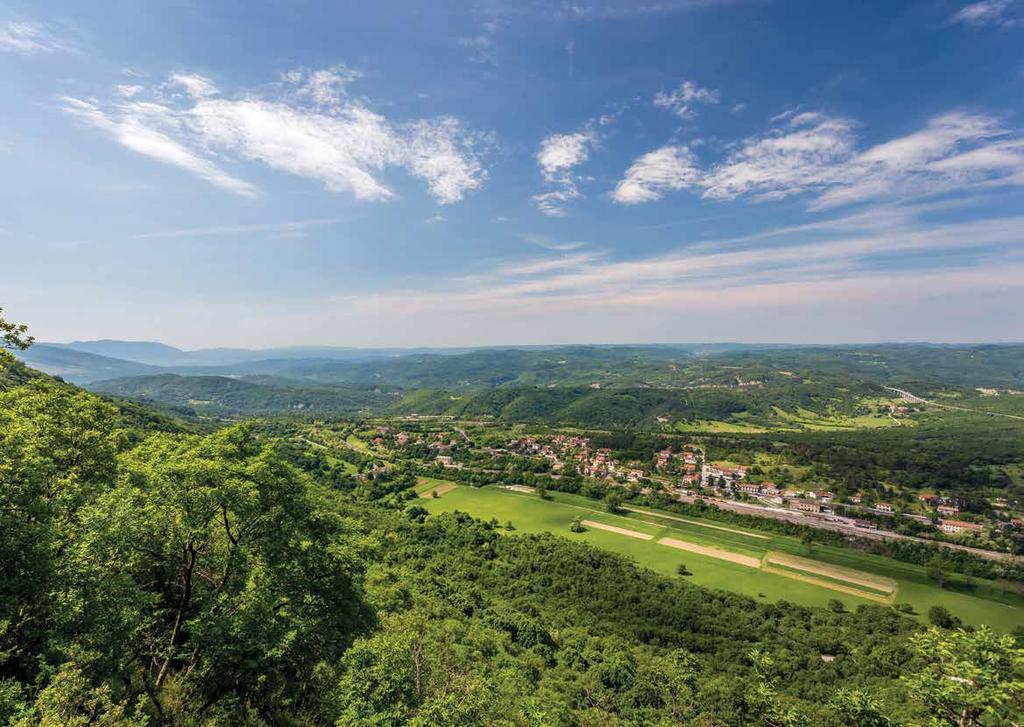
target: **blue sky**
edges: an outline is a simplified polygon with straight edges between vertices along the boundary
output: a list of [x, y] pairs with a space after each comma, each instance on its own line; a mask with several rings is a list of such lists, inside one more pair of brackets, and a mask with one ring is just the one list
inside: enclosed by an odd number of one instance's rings
[[323, 344], [369, 346], [706, 341], [842, 342], [904, 340], [965, 341], [1024, 340], [1024, 2], [1018, 0], [823, 3], [790, 1], [642, 0], [362, 2], [0, 2], [0, 305], [44, 340], [115, 338], [158, 340], [182, 346]]

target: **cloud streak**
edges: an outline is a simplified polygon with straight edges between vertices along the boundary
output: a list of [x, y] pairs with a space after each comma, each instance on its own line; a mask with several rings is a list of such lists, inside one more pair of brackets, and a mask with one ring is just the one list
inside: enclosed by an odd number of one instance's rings
[[880, 199], [928, 197], [954, 191], [1024, 185], [1024, 137], [1017, 131], [1007, 129], [991, 116], [954, 111], [932, 117], [921, 130], [857, 151], [857, 125], [848, 119], [811, 112], [790, 115], [764, 135], [743, 139], [717, 163], [703, 166], [687, 146], [667, 145], [639, 157], [626, 172], [611, 196], [620, 204], [635, 204], [661, 199], [667, 192], [690, 189], [707, 199], [730, 200], [748, 196], [756, 200], [781, 199], [800, 195], [811, 196], [810, 209], [821, 209]]
[[71, 45], [42, 24], [34, 22], [20, 22], [10, 21], [0, 27], [0, 52], [6, 52], [25, 55], [47, 54], [72, 50]]
[[358, 200], [386, 201], [397, 195], [381, 176], [388, 168], [401, 168], [422, 181], [440, 204], [453, 204], [481, 186], [487, 175], [480, 158], [487, 136], [466, 129], [458, 119], [448, 116], [397, 122], [348, 97], [345, 87], [360, 75], [343, 66], [314, 71], [294, 71], [283, 75], [278, 94], [272, 96], [250, 93], [235, 97], [223, 97], [210, 79], [194, 74], [173, 74], [167, 83], [150, 90], [147, 98], [134, 88], [128, 98], [104, 104], [94, 100], [64, 98], [64, 110], [105, 132], [129, 149], [188, 171], [217, 186], [244, 196], [254, 196], [257, 188], [223, 171], [212, 159], [230, 158], [255, 162], [292, 175], [319, 181], [330, 191], [350, 194]]
[[1017, 24], [1017, 20], [1010, 15], [1012, 0], [980, 0], [982, 1], [967, 4], [949, 18], [951, 23], [978, 27], [988, 25], [998, 25], [1006, 27]]

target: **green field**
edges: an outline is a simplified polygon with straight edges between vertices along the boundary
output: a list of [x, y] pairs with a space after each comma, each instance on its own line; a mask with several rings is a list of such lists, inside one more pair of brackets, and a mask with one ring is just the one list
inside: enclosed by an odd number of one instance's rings
[[[680, 550], [658, 543], [664, 537], [760, 559], [770, 552], [793, 555], [896, 580], [898, 589], [886, 602], [911, 604], [920, 619], [932, 605], [942, 605], [970, 625], [988, 624], [1004, 633], [1024, 622], [1024, 597], [1002, 592], [989, 582], [977, 580], [972, 587], [955, 583], [944, 590], [928, 580], [921, 567], [841, 547], [814, 545], [810, 551], [796, 538], [746, 530], [718, 522], [661, 513], [647, 508], [617, 516], [605, 512], [601, 502], [562, 493], [551, 493], [550, 500], [542, 500], [534, 494], [514, 492], [496, 487], [479, 488], [460, 486], [438, 497], [418, 501], [432, 513], [460, 510], [482, 519], [495, 519], [500, 523], [512, 522], [516, 533], [551, 532], [627, 556], [643, 566], [676, 578], [678, 565], [685, 564], [692, 574], [686, 579], [698, 585], [737, 592], [765, 601], [785, 600], [802, 605], [824, 606], [836, 598], [850, 608], [882, 600], [871, 588], [861, 588], [866, 598], [843, 590], [842, 580], [815, 575], [816, 584], [782, 574], [785, 569], [769, 572], [698, 553]], [[568, 526], [577, 517], [651, 536], [649, 541], [592, 527], [581, 533], [571, 533]]]

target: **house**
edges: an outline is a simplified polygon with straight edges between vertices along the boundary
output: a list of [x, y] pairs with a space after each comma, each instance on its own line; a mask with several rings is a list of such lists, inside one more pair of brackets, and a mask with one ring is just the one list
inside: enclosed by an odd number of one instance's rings
[[795, 499], [790, 501], [789, 508], [804, 512], [820, 513], [821, 509], [821, 504], [813, 500], [805, 499]]
[[449, 467], [453, 466], [453, 460], [452, 456], [448, 455], [439, 455], [435, 457], [435, 462], [444, 466]]
[[941, 499], [936, 495], [928, 493], [922, 493], [917, 496], [919, 500], [924, 503], [929, 505]]
[[811, 494], [814, 498], [824, 503], [829, 503], [833, 501], [835, 497], [835, 493], [827, 491], [818, 491]]
[[852, 495], [848, 498], [850, 503], [854, 504], [858, 504], [858, 505], [862, 503], [863, 497], [862, 493], [857, 493]]
[[945, 520], [940, 520], [939, 529], [946, 533], [957, 534], [964, 532], [977, 531], [982, 529], [980, 525], [961, 521]]
[[946, 516], [954, 516], [959, 514], [960, 510], [958, 506], [954, 505], [950, 505], [940, 505], [936, 508], [939, 514]]
[[760, 484], [760, 494], [772, 497], [777, 496], [781, 493], [772, 481], [765, 481]]
[[894, 506], [889, 503], [883, 502], [877, 502], [874, 509], [880, 512], [886, 513], [890, 513], [890, 514], [895, 512]]
[[752, 495], [758, 495], [761, 489], [759, 485], [754, 483], [742, 483], [738, 485], [738, 489], [742, 492]]

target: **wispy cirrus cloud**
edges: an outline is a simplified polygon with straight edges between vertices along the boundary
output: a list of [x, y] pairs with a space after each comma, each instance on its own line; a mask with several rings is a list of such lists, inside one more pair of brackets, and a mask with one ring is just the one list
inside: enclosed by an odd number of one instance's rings
[[9, 21], [5, 24], [0, 24], [0, 52], [8, 52], [23, 55], [46, 54], [71, 50], [73, 46], [70, 42], [60, 37], [46, 25], [30, 21]]
[[107, 134], [118, 143], [135, 152], [189, 172], [220, 188], [242, 196], [253, 197], [258, 193], [255, 186], [230, 174], [195, 150], [174, 138], [182, 133], [181, 120], [166, 107], [156, 104], [133, 103], [121, 104], [118, 113], [105, 112], [96, 102], [67, 97], [63, 97], [64, 110]]
[[141, 92], [132, 87], [129, 97], [103, 103], [93, 99], [64, 98], [64, 109], [110, 135], [129, 149], [187, 170], [224, 189], [247, 196], [255, 195], [255, 187], [223, 171], [212, 159], [232, 158], [257, 162], [292, 175], [318, 180], [330, 191], [348, 193], [360, 200], [389, 200], [396, 195], [380, 176], [388, 168], [399, 167], [425, 182], [429, 191], [441, 205], [455, 203], [482, 184], [487, 175], [481, 160], [481, 149], [489, 144], [488, 136], [466, 129], [458, 119], [450, 116], [402, 121], [392, 120], [347, 95], [346, 86], [360, 76], [344, 66], [325, 69], [284, 73], [275, 95], [248, 93], [235, 97], [224, 97], [209, 78], [195, 74], [175, 73], [164, 83]]
[[653, 101], [654, 106], [672, 111], [677, 116], [682, 119], [690, 119], [696, 115], [696, 106], [717, 104], [720, 100], [720, 91], [701, 87], [697, 83], [691, 80], [684, 80], [677, 88], [671, 91], [660, 91], [654, 96]]
[[989, 25], [994, 25], [1007, 27], [1018, 24], [1019, 20], [1012, 13], [1013, 0], [983, 0], [967, 4], [951, 16], [949, 20], [952, 23], [977, 27]]
[[[1003, 306], [1024, 291], [1024, 217], [1014, 216], [950, 224], [932, 220], [933, 205], [909, 207], [888, 206], [795, 227], [769, 228], [753, 235], [692, 243], [663, 254], [618, 260], [611, 253], [581, 252], [490, 263], [481, 274], [443, 280], [433, 279], [424, 287], [336, 297], [313, 314], [329, 317], [332, 330], [342, 330], [372, 316], [378, 329], [399, 336], [412, 335], [448, 315], [459, 315], [462, 334], [471, 333], [473, 342], [616, 340], [658, 340], [716, 339], [715, 331], [734, 330], [741, 320], [757, 341], [780, 332], [793, 341], [793, 320], [813, 319], [819, 328], [803, 328], [803, 340], [833, 340], [830, 336], [876, 340], [945, 339], [931, 316], [917, 316], [923, 304], [981, 320], [992, 312], [983, 305], [972, 313], [966, 302], [983, 300]], [[839, 319], [861, 327], [855, 337], [847, 327], [837, 334], [832, 328]], [[855, 315], [844, 318], [852, 303], [858, 305]], [[690, 336], [693, 325], [710, 326]], [[942, 265], [922, 264], [921, 260], [943, 260]], [[1002, 333], [1011, 338], [1023, 329]]]
[[645, 154], [628, 169], [611, 196], [622, 205], [657, 200], [672, 190], [692, 189], [705, 198], [727, 200], [748, 196], [760, 200], [810, 195], [812, 210], [886, 198], [915, 198], [959, 190], [1024, 185], [1024, 139], [1019, 131], [1008, 129], [992, 116], [955, 111], [932, 117], [921, 130], [857, 151], [857, 125], [849, 119], [818, 113], [805, 112], [778, 119], [782, 123], [762, 135], [741, 140], [717, 164], [701, 165], [694, 152], [686, 146], [669, 145]]
[[311, 228], [335, 225], [345, 220], [334, 216], [333, 218], [318, 218], [265, 223], [218, 225], [199, 227], [190, 227], [134, 234], [132, 239], [165, 239], [228, 236], [261, 234], [276, 237], [291, 238], [302, 235]]
[[[711, 296], [718, 304], [735, 294], [769, 285], [774, 290], [785, 290], [785, 286], [813, 282], [820, 286], [841, 281], [928, 275], [936, 279], [983, 267], [993, 271], [1024, 270], [1024, 217], [1010, 217], [952, 224], [922, 223], [910, 209], [896, 217], [884, 209], [880, 220], [866, 214], [834, 219], [818, 228], [812, 236], [795, 237], [790, 229], [770, 230], [752, 237], [710, 241], [657, 256], [618, 261], [597, 253], [578, 253], [493, 266], [490, 274], [460, 281], [455, 287], [387, 294], [423, 310], [521, 307], [536, 304], [548, 305], [551, 311], [564, 306], [596, 307], [629, 306], [629, 302], [678, 299], [692, 301], [696, 296]], [[937, 270], [927, 266], [907, 267], [904, 257], [910, 252], [935, 256], [960, 252], [962, 259]], [[1024, 286], [1024, 277], [1016, 285]]]

